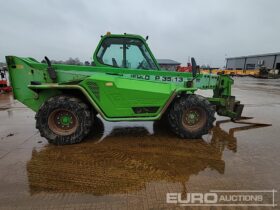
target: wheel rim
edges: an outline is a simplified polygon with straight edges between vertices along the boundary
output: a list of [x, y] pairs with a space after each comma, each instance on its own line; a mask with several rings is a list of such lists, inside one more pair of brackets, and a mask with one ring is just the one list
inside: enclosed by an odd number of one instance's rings
[[182, 120], [183, 126], [187, 129], [191, 131], [194, 131], [199, 129], [205, 125], [207, 119], [206, 118], [206, 114], [205, 110], [199, 107], [195, 107], [197, 108], [191, 108], [186, 110], [183, 114]]
[[78, 120], [74, 113], [68, 110], [62, 109], [56, 109], [49, 115], [48, 120], [48, 125], [51, 130], [55, 133], [59, 135], [69, 135], [73, 134], [76, 130], [78, 126]]

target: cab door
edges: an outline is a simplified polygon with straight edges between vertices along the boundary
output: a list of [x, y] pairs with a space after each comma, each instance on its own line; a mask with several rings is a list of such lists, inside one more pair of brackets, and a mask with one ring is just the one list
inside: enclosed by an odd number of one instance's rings
[[118, 68], [123, 68], [143, 70], [158, 70], [157, 64], [151, 52], [146, 44], [143, 40], [139, 38], [119, 37], [106, 37], [100, 45], [97, 51], [96, 56], [96, 61], [97, 65]]
[[[137, 38], [119, 37], [109, 37], [104, 39], [97, 53], [97, 61], [104, 66], [108, 67], [109, 74], [95, 75], [90, 78], [99, 88], [99, 102], [101, 107], [108, 117], [124, 117], [147, 116], [155, 116], [160, 113], [161, 110], [171, 96], [172, 92], [171, 84], [152, 81], [153, 80], [146, 80], [136, 77], [132, 77], [132, 75], [144, 75], [146, 71], [142, 70], [158, 71], [157, 65], [154, 61], [153, 57], [143, 40]], [[122, 71], [128, 69], [131, 71]]]

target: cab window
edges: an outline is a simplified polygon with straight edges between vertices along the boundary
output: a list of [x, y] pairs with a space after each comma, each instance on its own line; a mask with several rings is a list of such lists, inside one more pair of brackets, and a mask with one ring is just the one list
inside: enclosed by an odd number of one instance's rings
[[106, 65], [115, 67], [120, 68], [143, 69], [158, 69], [151, 56], [147, 49], [141, 40], [137, 39], [121, 38], [106, 38], [103, 42], [97, 54], [97, 58], [99, 62]]

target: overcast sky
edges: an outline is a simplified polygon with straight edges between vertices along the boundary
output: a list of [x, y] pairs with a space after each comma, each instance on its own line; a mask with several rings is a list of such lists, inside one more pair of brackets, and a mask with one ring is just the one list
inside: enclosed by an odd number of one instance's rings
[[109, 31], [113, 33], [128, 33], [139, 34], [144, 36], [149, 35], [148, 43], [156, 58], [166, 58], [173, 59], [186, 64], [189, 56], [195, 57], [198, 64], [209, 64], [213, 66], [224, 66], [226, 57], [263, 53], [280, 52], [279, 38], [280, 34], [280, 0], [140, 0], [134, 1], [130, 0], [104, 0], [100, 1], [88, 0], [0, 0], [0, 61], [4, 61], [4, 55], [14, 55], [34, 58], [40, 60], [46, 55], [50, 58], [66, 60], [70, 57], [78, 57], [82, 61], [91, 60], [93, 52], [99, 41], [101, 35]]

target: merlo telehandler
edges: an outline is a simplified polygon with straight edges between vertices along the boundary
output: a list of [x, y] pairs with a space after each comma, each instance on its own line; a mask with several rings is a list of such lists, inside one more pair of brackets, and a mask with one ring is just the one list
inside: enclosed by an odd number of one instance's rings
[[[31, 57], [25, 58], [13, 56], [6, 56], [7, 64], [13, 89], [14, 98], [21, 102], [31, 109], [36, 112], [36, 127], [45, 138], [51, 143], [59, 145], [79, 143], [88, 135], [97, 114], [107, 121], [149, 121], [164, 120], [168, 123], [171, 130], [180, 137], [186, 139], [201, 138], [202, 135], [207, 134], [212, 127], [215, 120], [215, 111], [219, 115], [226, 116], [232, 119], [238, 119], [241, 115], [244, 106], [231, 95], [232, 79], [225, 75], [198, 74], [196, 61], [192, 58], [192, 72], [188, 73], [182, 72], [173, 72], [161, 70], [145, 39], [139, 35], [125, 34], [116, 34], [106, 33], [101, 39], [93, 55], [94, 65], [90, 66], [52, 64], [49, 59], [45, 57], [46, 63], [41, 63]], [[213, 90], [213, 96], [208, 98], [194, 94], [199, 89], [204, 90], [209, 89]]]

